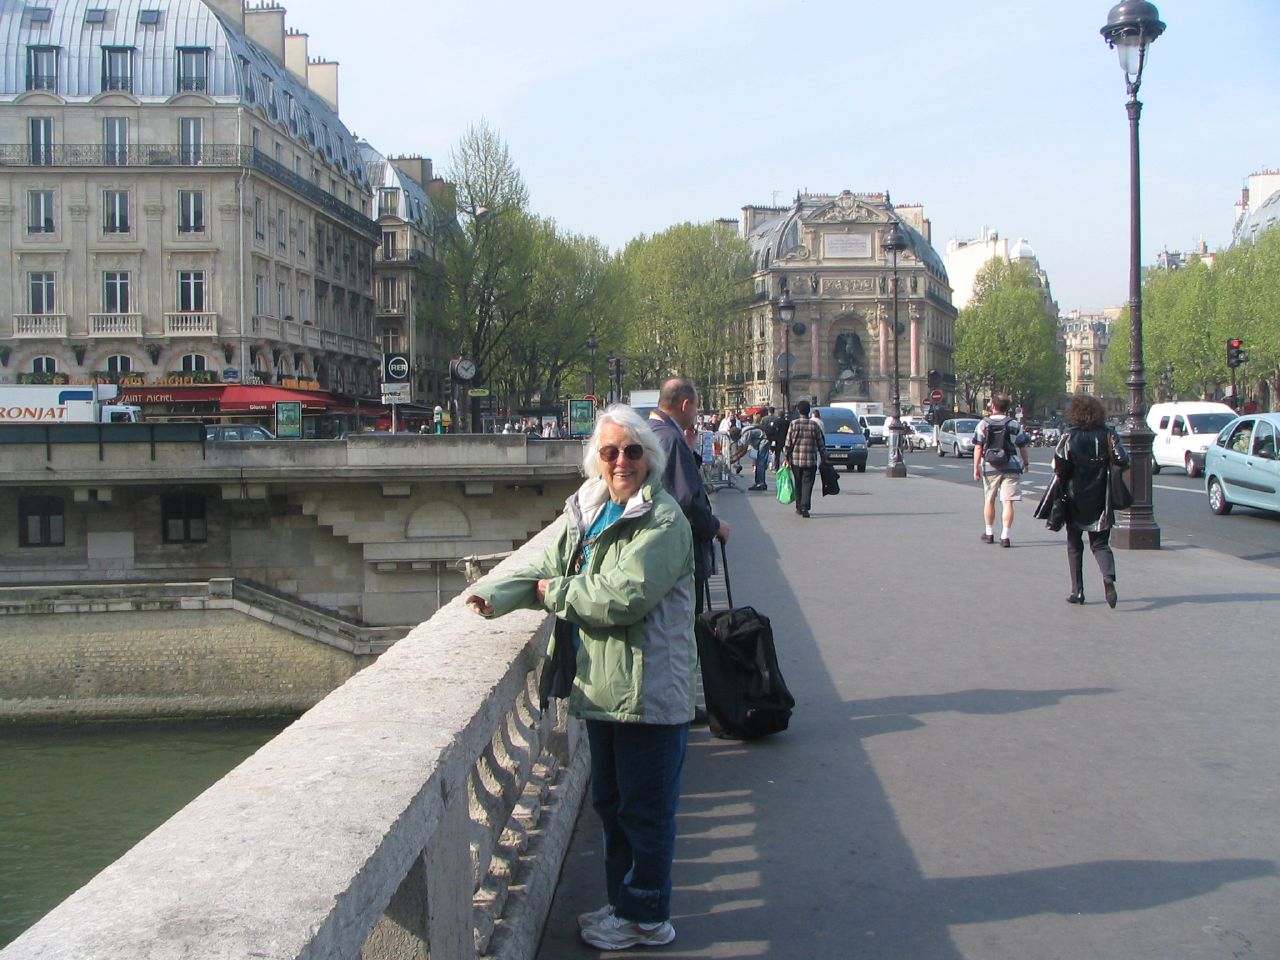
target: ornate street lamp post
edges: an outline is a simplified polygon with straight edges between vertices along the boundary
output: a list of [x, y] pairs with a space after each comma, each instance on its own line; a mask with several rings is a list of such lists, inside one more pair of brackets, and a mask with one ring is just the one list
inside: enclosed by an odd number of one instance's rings
[[896, 218], [882, 241], [882, 248], [891, 254], [893, 347], [892, 356], [893, 372], [891, 418], [888, 428], [890, 445], [886, 476], [892, 478], [903, 478], [907, 475], [902, 453], [903, 429], [901, 418], [901, 402], [900, 391], [898, 297], [899, 281], [897, 266], [898, 253], [906, 248], [907, 240]]
[[1142, 104], [1137, 98], [1149, 45], [1162, 34], [1165, 28], [1154, 5], [1146, 0], [1124, 0], [1111, 9], [1101, 33], [1107, 44], [1117, 50], [1125, 76], [1128, 99], [1126, 106], [1130, 128], [1130, 320], [1131, 326], [1128, 386], [1130, 397], [1127, 422], [1121, 436], [1130, 453], [1132, 465], [1131, 483], [1134, 501], [1130, 509], [1118, 514], [1112, 541], [1118, 547], [1132, 549], [1160, 549], [1160, 530], [1154, 519], [1152, 496], [1152, 434], [1145, 422], [1140, 235], [1139, 121]]
[[783, 335], [783, 352], [777, 359], [778, 370], [782, 389], [784, 415], [790, 416], [790, 381], [794, 359], [789, 350], [789, 336], [795, 313], [795, 307], [788, 288], [784, 286], [776, 303], [776, 311]]
[[586, 393], [594, 398], [595, 395], [595, 381], [594, 364], [596, 352], [599, 342], [593, 332], [588, 338], [587, 345], [590, 356], [590, 364], [587, 376]]

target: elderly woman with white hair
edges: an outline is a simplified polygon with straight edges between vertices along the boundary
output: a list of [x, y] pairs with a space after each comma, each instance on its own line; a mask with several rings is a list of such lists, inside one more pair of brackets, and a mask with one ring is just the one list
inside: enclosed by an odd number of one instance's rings
[[649, 425], [627, 406], [613, 405], [600, 415], [583, 460], [587, 481], [566, 501], [565, 521], [559, 535], [534, 564], [507, 577], [480, 585], [466, 602], [479, 614], [492, 618], [520, 608], [543, 608], [569, 623], [576, 654], [576, 673], [569, 699], [569, 713], [585, 721], [591, 752], [591, 799], [603, 823], [607, 905], [578, 917], [584, 942], [605, 950], [669, 944], [676, 936], [669, 919], [676, 818], [689, 723], [693, 719], [697, 662], [693, 628], [694, 610], [692, 533], [680, 506], [662, 487], [664, 453]]

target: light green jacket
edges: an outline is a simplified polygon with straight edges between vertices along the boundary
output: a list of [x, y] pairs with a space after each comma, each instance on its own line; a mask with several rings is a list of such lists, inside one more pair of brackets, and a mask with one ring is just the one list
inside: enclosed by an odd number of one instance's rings
[[[536, 562], [506, 578], [482, 585], [474, 592], [491, 603], [496, 617], [520, 608], [544, 608], [579, 628], [580, 642], [576, 657], [577, 672], [569, 702], [570, 714], [585, 719], [682, 725], [693, 720], [697, 659], [693, 630], [694, 600], [692, 537], [690, 527], [676, 501], [660, 487], [660, 478], [650, 477], [640, 491], [626, 504], [622, 516], [600, 535], [591, 549], [589, 563], [576, 573], [572, 569], [583, 537], [609, 496], [603, 479], [589, 480], [566, 501], [565, 522], [559, 535]], [[550, 579], [544, 604], [537, 603], [536, 582]]]

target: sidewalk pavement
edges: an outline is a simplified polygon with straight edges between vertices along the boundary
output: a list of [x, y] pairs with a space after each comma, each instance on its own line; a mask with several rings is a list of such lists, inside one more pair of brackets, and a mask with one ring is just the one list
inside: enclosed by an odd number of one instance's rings
[[[1107, 608], [1093, 558], [1085, 556], [1086, 606], [1070, 606], [1064, 542], [1031, 517], [1033, 498], [1020, 503], [1010, 550], [982, 543], [980, 488], [913, 476], [897, 481], [872, 471], [841, 475], [843, 494], [815, 500], [812, 520], [803, 520], [769, 494], [722, 491], [714, 506], [733, 526], [729, 552], [734, 602], [755, 606], [772, 619], [782, 669], [797, 702], [790, 730], [762, 742], [715, 740], [703, 726], [690, 733], [674, 870], [673, 945], [618, 954], [694, 958], [985, 960], [1280, 957], [1280, 746], [1275, 716], [1280, 677], [1280, 584], [1270, 568], [1195, 547], [1117, 553], [1119, 606]], [[604, 902], [599, 826], [587, 801], [538, 953], [540, 960], [598, 956], [578, 940], [575, 916]]]

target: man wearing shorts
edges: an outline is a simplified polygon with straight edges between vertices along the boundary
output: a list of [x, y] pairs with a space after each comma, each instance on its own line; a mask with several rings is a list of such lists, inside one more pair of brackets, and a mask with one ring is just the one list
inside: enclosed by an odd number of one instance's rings
[[1002, 525], [999, 544], [1006, 549], [1011, 546], [1010, 537], [1014, 514], [1014, 503], [1021, 499], [1019, 476], [1030, 467], [1029, 457], [1030, 439], [1017, 421], [1008, 415], [1010, 400], [1006, 394], [998, 394], [992, 398], [992, 413], [979, 422], [974, 438], [973, 471], [974, 480], [983, 483], [985, 532], [981, 538], [984, 543], [995, 543], [994, 526], [997, 499], [1002, 503]]

